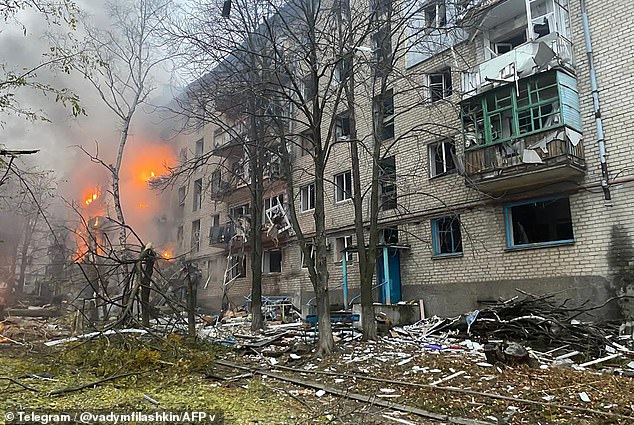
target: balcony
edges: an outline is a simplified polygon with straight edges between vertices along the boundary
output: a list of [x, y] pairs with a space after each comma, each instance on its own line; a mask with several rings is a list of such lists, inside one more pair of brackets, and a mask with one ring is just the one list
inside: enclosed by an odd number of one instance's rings
[[561, 128], [550, 132], [535, 135], [511, 142], [502, 143], [475, 150], [465, 151], [465, 170], [467, 185], [488, 193], [498, 194], [570, 180], [575, 181], [583, 178], [585, 171], [584, 149], [580, 134], [569, 129]]
[[465, 172], [467, 184], [485, 192], [499, 193], [566, 180], [574, 180], [583, 177], [585, 167], [582, 124], [575, 77], [561, 71], [550, 71], [519, 80], [514, 84], [507, 84], [461, 102], [462, 130], [465, 149]]
[[491, 89], [543, 72], [556, 68], [564, 69], [574, 73], [575, 65], [573, 46], [570, 41], [556, 33], [551, 33], [536, 40], [525, 43], [506, 53], [491, 59], [468, 71], [463, 73], [463, 99], [470, 98]]

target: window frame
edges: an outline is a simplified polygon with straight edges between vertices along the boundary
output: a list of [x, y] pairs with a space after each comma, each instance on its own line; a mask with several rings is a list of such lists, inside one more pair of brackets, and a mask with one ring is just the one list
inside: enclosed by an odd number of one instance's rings
[[203, 198], [202, 195], [203, 189], [203, 185], [202, 178], [195, 180], [194, 182], [192, 211], [194, 212], [199, 211], [202, 207], [202, 202]]
[[[451, 67], [446, 67], [437, 71], [426, 74], [428, 95], [430, 103], [435, 103], [449, 98], [453, 93], [453, 84], [452, 71]], [[433, 82], [431, 81], [436, 78], [440, 78], [440, 82]]]
[[[379, 208], [380, 211], [386, 211], [398, 208], [397, 168], [396, 170], [396, 158], [393, 154], [393, 156], [381, 159], [378, 164], [379, 168], [379, 199], [380, 203]], [[384, 170], [390, 165], [389, 162], [393, 162], [393, 172], [389, 173]], [[391, 187], [393, 190], [386, 191], [384, 186]], [[388, 195], [392, 193], [394, 195]]]
[[187, 191], [187, 190], [186, 186], [182, 186], [178, 188], [177, 198], [178, 196], [178, 206], [180, 207], [184, 207], [186, 203]]
[[[346, 249], [353, 245], [353, 235], [347, 235], [334, 238], [334, 247], [335, 245], [334, 254], [334, 262], [337, 264], [343, 264], [343, 253], [337, 247], [339, 241], [343, 240], [343, 245], [344, 249]], [[346, 263], [349, 264], [355, 262], [355, 253], [346, 251]]]
[[[454, 214], [435, 218], [431, 220], [432, 240], [432, 252], [434, 257], [449, 257], [462, 256], [464, 252], [464, 248], [462, 240], [462, 233], [461, 229], [462, 223], [459, 214]], [[451, 220], [450, 225], [456, 222], [458, 226], [457, 230], [460, 237], [459, 243], [454, 240], [454, 229], [450, 227], [449, 231], [440, 229], [439, 224], [447, 219]], [[442, 252], [440, 233], [442, 231], [451, 235], [451, 252]]]
[[[190, 247], [193, 253], [198, 253], [200, 250], [200, 241], [201, 223], [200, 219], [192, 220], [191, 239]], [[195, 227], [197, 227], [197, 232], [194, 231]]]
[[[301, 186], [300, 189], [300, 212], [307, 212], [314, 211], [315, 207], [315, 182], [309, 184]], [[305, 208], [305, 201], [307, 195], [308, 197], [308, 203], [306, 204], [307, 208]]]
[[[348, 170], [337, 174], [333, 177], [334, 183], [335, 195], [334, 193], [335, 204], [343, 203], [352, 199], [352, 175], [351, 170]], [[338, 179], [341, 178], [341, 184], [340, 186]], [[345, 186], [349, 185], [349, 187]], [[348, 178], [345, 177], [348, 176]]]
[[[266, 250], [262, 252], [262, 273], [267, 275], [270, 274], [278, 274], [282, 273], [283, 269], [283, 249], [273, 249], [271, 250]], [[279, 271], [271, 271], [271, 252], [279, 252], [280, 261], [279, 262]], [[268, 267], [265, 268], [265, 264], [266, 266], [268, 260]]]
[[[553, 196], [543, 197], [509, 203], [504, 205], [504, 214], [506, 238], [506, 246], [507, 250], [519, 250], [572, 244], [576, 242], [574, 234], [574, 225], [570, 203], [570, 197], [566, 195], [564, 196]], [[521, 244], [516, 244], [514, 241], [514, 231], [512, 213], [512, 208], [527, 205], [552, 201], [558, 201], [558, 200], [567, 199], [568, 203], [568, 212], [570, 216], [570, 224], [572, 232], [572, 239], [562, 239], [554, 241], [536, 242]]]
[[[300, 246], [300, 258], [301, 262], [300, 262], [302, 270], [303, 269], [308, 269], [308, 264], [306, 263], [306, 259], [304, 255], [304, 251], [303, 251]], [[316, 252], [315, 247], [313, 243], [306, 243], [306, 245], [310, 252], [311, 258], [314, 260]]]
[[380, 126], [379, 131], [381, 141], [391, 140], [395, 138], [395, 116], [394, 97], [393, 90], [389, 89], [383, 93], [375, 96], [374, 101], [376, 112], [378, 116], [377, 122]]
[[[447, 155], [452, 155], [452, 147], [453, 149], [453, 155], [456, 156], [456, 149], [455, 142], [450, 139], [442, 139], [428, 145], [429, 171], [430, 178], [434, 178], [457, 173], [457, 168], [455, 160], [452, 156], [451, 160], [454, 168], [448, 169]], [[439, 146], [442, 146], [442, 154], [443, 172], [437, 172], [436, 167], [436, 154]], [[448, 153], [446, 146], [448, 145], [451, 146]]]
[[194, 158], [198, 161], [203, 157], [204, 153], [204, 138], [201, 138], [195, 142]]

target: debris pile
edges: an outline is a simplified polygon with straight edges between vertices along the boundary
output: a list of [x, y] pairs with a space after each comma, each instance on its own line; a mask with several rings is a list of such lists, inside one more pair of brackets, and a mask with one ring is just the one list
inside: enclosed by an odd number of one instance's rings
[[426, 320], [408, 328], [409, 332], [420, 331], [424, 336], [448, 333], [458, 336], [473, 338], [486, 342], [496, 340], [526, 343], [537, 349], [545, 349], [563, 346], [589, 357], [596, 357], [619, 352], [632, 353], [628, 346], [632, 343], [630, 335], [619, 337], [619, 326], [611, 323], [598, 323], [579, 320], [584, 315], [598, 308], [596, 307], [568, 306], [567, 300], [560, 301], [552, 294], [537, 296], [527, 294], [523, 299], [516, 297], [496, 303], [487, 308], [475, 311], [467, 315], [444, 319], [434, 318]]

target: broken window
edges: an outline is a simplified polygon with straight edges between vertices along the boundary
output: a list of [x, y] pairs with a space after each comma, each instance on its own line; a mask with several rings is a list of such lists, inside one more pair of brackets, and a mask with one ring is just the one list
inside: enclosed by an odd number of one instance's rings
[[351, 199], [352, 191], [352, 176], [350, 170], [345, 172], [334, 176], [335, 188], [335, 202], [341, 202], [346, 200]]
[[186, 198], [186, 187], [184, 186], [178, 188], [178, 204], [180, 207], [184, 207]]
[[280, 273], [282, 270], [282, 250], [272, 250], [270, 251], [264, 251], [262, 258], [262, 273]]
[[579, 113], [573, 106], [563, 105], [569, 113], [562, 115], [559, 92], [564, 90], [571, 100], [577, 95], [575, 87], [568, 87], [558, 81], [566, 81], [567, 77], [558, 72], [541, 73], [536, 77], [519, 80], [516, 84], [511, 84], [486, 93], [486, 94], [467, 103], [461, 108], [465, 142], [465, 148], [469, 149], [475, 147], [499, 143], [512, 140], [562, 125], [564, 116], [568, 116], [570, 125], [574, 127]]
[[222, 178], [221, 171], [218, 169], [212, 172], [210, 180], [210, 188], [211, 194], [216, 195], [220, 195], [222, 192], [222, 183], [221, 176]]
[[375, 97], [374, 100], [375, 113], [378, 113], [377, 122], [378, 127], [377, 130], [382, 140], [386, 140], [393, 139], [395, 134], [394, 123], [394, 100], [393, 91], [390, 89], [383, 94]]
[[231, 207], [230, 206], [229, 213], [230, 217], [234, 219], [237, 219], [244, 216], [249, 216], [250, 212], [249, 204], [247, 203], [242, 205]]
[[532, 25], [531, 29], [535, 39], [542, 37], [549, 34], [554, 31], [556, 27], [553, 0], [532, 0], [530, 3]]
[[506, 229], [507, 235], [507, 244], [509, 248], [536, 245], [543, 245], [555, 243], [574, 242], [573, 229], [569, 197], [552, 199], [537, 200], [512, 204], [505, 206]]
[[265, 225], [270, 223], [270, 209], [278, 206], [283, 209], [284, 207], [284, 194], [280, 192], [280, 194], [263, 199], [263, 222]]
[[454, 159], [456, 154], [455, 149], [455, 144], [449, 140], [446, 140], [430, 144], [429, 147], [430, 172], [430, 176], [433, 177], [456, 172], [456, 167]]
[[527, 41], [526, 28], [522, 27], [514, 30], [503, 35], [498, 36], [492, 39], [491, 42], [493, 49], [492, 49], [497, 55], [501, 55], [509, 52]]
[[312, 130], [308, 130], [303, 132], [299, 136], [300, 156], [304, 156], [310, 154], [314, 151], [315, 146], [313, 142], [312, 135]]
[[392, 44], [391, 39], [392, 35], [391, 31], [390, 22], [386, 21], [372, 36], [374, 46], [375, 66], [375, 73], [380, 76], [385, 75], [391, 70], [392, 64]]
[[399, 240], [398, 226], [391, 227], [385, 228], [380, 231], [379, 238], [380, 243], [390, 245], [398, 244]]
[[395, 156], [390, 157], [386, 158], [379, 161], [379, 176], [380, 202], [379, 206], [380, 210], [387, 210], [397, 208], [397, 197], [396, 174]]
[[432, 220], [432, 231], [433, 251], [435, 256], [449, 255], [454, 254], [459, 254], [463, 252], [461, 235], [460, 220], [459, 216], [447, 216]]
[[445, 27], [447, 23], [445, 0], [440, 0], [433, 2], [424, 8], [425, 23], [425, 27], [430, 30]]
[[197, 211], [201, 208], [202, 200], [202, 179], [198, 179], [194, 181], [193, 202], [193, 211]]
[[200, 220], [196, 220], [192, 222], [192, 226], [191, 241], [190, 247], [193, 253], [197, 253], [199, 251], [200, 247]]
[[210, 284], [218, 284], [220, 281], [220, 277], [222, 273], [218, 265], [218, 259], [211, 259], [207, 261], [207, 275], [208, 277], [207, 282]]
[[427, 76], [428, 80], [429, 96], [430, 101], [433, 102], [448, 98], [452, 93], [453, 88], [452, 85], [452, 77], [450, 68], [444, 68], [438, 72], [429, 74]]
[[247, 264], [246, 255], [237, 255], [235, 256], [231, 256], [229, 260], [229, 276], [233, 279], [246, 277]]
[[352, 56], [346, 55], [339, 60], [335, 65], [334, 73], [333, 77], [336, 83], [344, 83], [348, 78], [352, 69]]
[[313, 81], [312, 75], [305, 76], [300, 82], [300, 87], [302, 99], [301, 99], [304, 103], [308, 103], [314, 99], [316, 95], [316, 89], [314, 79]]
[[184, 227], [183, 225], [179, 225], [177, 228], [177, 234], [176, 236], [177, 244], [179, 248], [182, 247], [184, 238]]
[[[335, 238], [334, 262], [342, 262], [343, 260], [344, 250], [352, 246], [352, 236], [345, 236], [343, 237], [339, 237]], [[353, 252], [346, 251], [346, 261], [350, 262], [354, 261], [355, 257]]]
[[184, 147], [180, 149], [179, 154], [179, 160], [181, 163], [185, 163], [187, 160], [187, 149], [188, 148]]
[[346, 140], [349, 138], [351, 129], [350, 126], [350, 119], [348, 113], [344, 113], [337, 116], [335, 122], [335, 140]]
[[[315, 249], [314, 244], [310, 243], [307, 243], [306, 246], [307, 249], [310, 253], [310, 257], [314, 262], [315, 254]], [[305, 257], [303, 250], [302, 251], [300, 247], [301, 260], [302, 268], [308, 268], [309, 264], [308, 258]]]
[[220, 214], [215, 214], [211, 216], [211, 223], [209, 235], [209, 244], [211, 245], [215, 243], [219, 243], [222, 242], [224, 234], [224, 229], [220, 225]]
[[195, 146], [195, 159], [199, 160], [200, 159], [202, 158], [204, 151], [204, 139], [199, 139], [201, 140], [196, 141]]
[[314, 183], [313, 183], [300, 187], [300, 211], [304, 212], [312, 210], [315, 208], [315, 187]]

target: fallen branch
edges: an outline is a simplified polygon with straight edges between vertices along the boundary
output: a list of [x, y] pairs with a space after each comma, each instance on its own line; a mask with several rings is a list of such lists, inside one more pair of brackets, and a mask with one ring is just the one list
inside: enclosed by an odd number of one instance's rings
[[26, 390], [28, 390], [34, 392], [38, 392], [40, 391], [36, 389], [23, 384], [16, 380], [12, 378], [0, 376], [0, 380], [5, 380], [15, 384], [21, 387]]
[[[337, 376], [354, 379], [360, 379], [392, 384], [409, 386], [434, 390], [439, 390], [489, 398], [526, 404], [538, 405], [543, 408], [550, 407], [587, 413], [616, 418], [627, 419], [634, 422], [634, 417], [592, 409], [554, 403], [511, 397], [504, 396], [496, 394], [483, 392], [455, 387], [424, 384], [395, 380], [391, 380], [368, 376], [335, 372], [312, 370], [302, 370], [293, 368], [286, 366], [276, 365], [275, 368], [280, 369], [287, 370], [298, 373], [302, 373], [319, 374], [333, 376]], [[253, 373], [258, 373], [254, 370]]]
[[136, 372], [130, 372], [122, 374], [116, 375], [111, 376], [97, 381], [82, 385], [74, 387], [69, 387], [56, 390], [50, 393], [50, 395], [59, 395], [74, 392], [80, 391], [87, 388], [92, 388], [105, 383], [118, 379], [134, 375], [138, 375], [152, 371], [157, 369], [152, 369], [144, 371]]

